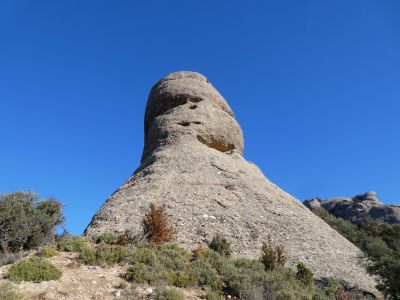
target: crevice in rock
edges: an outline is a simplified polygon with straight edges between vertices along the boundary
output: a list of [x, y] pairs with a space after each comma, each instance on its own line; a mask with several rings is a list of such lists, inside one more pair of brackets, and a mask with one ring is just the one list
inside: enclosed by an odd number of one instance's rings
[[230, 190], [236, 190], [236, 186], [234, 185], [227, 185], [226, 184], [225, 189]]
[[199, 121], [193, 121], [195, 122], [191, 122], [198, 125], [203, 124]]
[[235, 146], [232, 144], [225, 144], [220, 142], [213, 139], [205, 139], [201, 136], [199, 135], [195, 136], [197, 137], [198, 141], [209, 147], [224, 153], [225, 152], [235, 149]]
[[186, 127], [190, 125], [190, 122], [186, 121], [183, 121], [176, 124]]
[[189, 109], [193, 109], [192, 110], [197, 108], [199, 106], [195, 105], [191, 105], [189, 108]]

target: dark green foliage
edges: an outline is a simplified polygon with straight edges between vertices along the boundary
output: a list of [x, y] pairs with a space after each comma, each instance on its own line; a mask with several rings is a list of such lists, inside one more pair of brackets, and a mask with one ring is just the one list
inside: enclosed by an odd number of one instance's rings
[[31, 249], [40, 245], [54, 240], [54, 230], [63, 223], [62, 206], [60, 202], [54, 199], [38, 200], [38, 195], [31, 192], [16, 192], [14, 193], [8, 193], [0, 195], [0, 247], [3, 253], [11, 251], [15, 252], [27, 249]]
[[273, 270], [277, 265], [279, 265], [284, 266], [286, 262], [286, 258], [284, 255], [283, 246], [280, 245], [275, 247], [272, 244], [270, 237], [268, 237], [267, 241], [263, 243], [261, 251], [262, 251], [260, 259], [264, 266], [267, 271]]
[[0, 282], [0, 299], [5, 300], [17, 300], [21, 298], [14, 290], [12, 286], [9, 282]]
[[80, 252], [87, 247], [86, 245], [86, 241], [81, 237], [77, 237], [69, 236], [70, 235], [63, 237], [58, 241], [57, 245], [57, 249], [58, 251], [67, 252]]
[[184, 300], [185, 298], [183, 294], [183, 293], [176, 289], [172, 288], [164, 288], [157, 292], [157, 293], [155, 297], [155, 300]]
[[313, 212], [320, 217], [336, 230], [365, 252], [372, 260], [372, 264], [368, 269], [371, 274], [378, 276], [379, 285], [377, 287], [380, 291], [384, 293], [387, 298], [396, 300], [400, 299], [400, 224], [391, 225], [377, 222], [369, 218], [365, 219], [362, 223], [357, 226], [343, 219], [334, 216], [330, 214], [322, 208], [313, 210]]
[[371, 266], [368, 268], [371, 273], [379, 276], [379, 281], [378, 288], [387, 298], [396, 300], [400, 299], [400, 253], [390, 256], [386, 256], [377, 261]]
[[38, 282], [52, 280], [56, 280], [60, 278], [62, 274], [61, 270], [60, 270], [54, 266], [48, 261], [43, 258], [37, 257], [33, 257], [28, 259], [25, 259], [11, 266], [7, 276], [9, 280], [17, 282], [23, 281]]
[[301, 262], [300, 261], [297, 265], [297, 269], [296, 278], [302, 282], [307, 285], [312, 285], [313, 283], [313, 273]]
[[229, 257], [231, 254], [230, 244], [226, 238], [220, 234], [217, 234], [212, 240], [209, 245], [209, 248], [215, 251], [224, 256]]

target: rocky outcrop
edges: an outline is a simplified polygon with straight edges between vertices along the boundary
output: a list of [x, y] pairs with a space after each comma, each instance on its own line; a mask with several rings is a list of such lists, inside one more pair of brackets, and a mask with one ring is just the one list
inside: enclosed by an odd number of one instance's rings
[[150, 92], [145, 115], [145, 142], [141, 165], [125, 183], [113, 193], [93, 218], [85, 233], [91, 237], [106, 231], [121, 232], [127, 230], [142, 231], [141, 222], [148, 209], [150, 202], [166, 205], [169, 216], [177, 231], [177, 242], [191, 249], [210, 240], [216, 233], [222, 233], [230, 240], [234, 254], [254, 258], [259, 256], [262, 243], [270, 235], [273, 242], [284, 246], [289, 265], [294, 267], [300, 260], [313, 270], [317, 277], [334, 277], [348, 285], [375, 293], [375, 280], [365, 272], [365, 258], [361, 251], [311, 212], [299, 201], [268, 180], [257, 167], [243, 158], [243, 135], [231, 109], [225, 100], [203, 75], [192, 72], [178, 72], [169, 75], [157, 83]]
[[355, 224], [362, 222], [366, 218], [371, 218], [377, 221], [390, 224], [400, 224], [400, 206], [394, 205], [385, 205], [381, 202], [378, 199], [375, 192], [371, 191], [364, 194], [358, 195], [351, 198], [338, 197], [322, 200], [318, 198], [308, 199], [303, 204], [312, 210], [318, 207], [322, 207], [328, 212], [336, 216], [347, 220]]

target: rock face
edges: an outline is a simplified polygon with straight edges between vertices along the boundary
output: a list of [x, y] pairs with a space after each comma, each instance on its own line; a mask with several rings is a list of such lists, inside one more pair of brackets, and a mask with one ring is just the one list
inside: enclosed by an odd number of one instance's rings
[[283, 245], [291, 267], [301, 261], [314, 272], [317, 277], [334, 277], [351, 286], [375, 293], [375, 281], [365, 271], [363, 253], [293, 197], [268, 180], [257, 166], [245, 160], [242, 155], [244, 145], [242, 131], [226, 101], [203, 75], [192, 72], [177, 72], [169, 75], [157, 83], [150, 92], [145, 115], [145, 142], [141, 165], [127, 181], [111, 195], [94, 217], [84, 233], [91, 237], [106, 231], [121, 232], [127, 230], [142, 231], [141, 222], [149, 207], [149, 203], [166, 204], [168, 214], [177, 231], [177, 242], [191, 249], [210, 240], [217, 233], [223, 233], [230, 241], [235, 255], [256, 258], [260, 256], [261, 243], [270, 235], [273, 242]]
[[317, 207], [321, 207], [337, 217], [340, 217], [349, 221], [355, 224], [362, 222], [365, 218], [369, 217], [377, 221], [390, 224], [396, 224], [400, 223], [400, 206], [392, 205], [385, 205], [381, 202], [378, 199], [375, 192], [371, 191], [364, 194], [355, 196], [351, 198], [336, 197], [323, 200], [316, 198], [306, 200], [303, 204], [312, 210]]

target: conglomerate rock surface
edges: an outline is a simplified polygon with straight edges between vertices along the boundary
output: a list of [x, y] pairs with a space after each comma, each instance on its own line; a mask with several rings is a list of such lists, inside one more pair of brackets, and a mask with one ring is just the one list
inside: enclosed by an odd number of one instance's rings
[[91, 237], [107, 231], [122, 232], [126, 230], [141, 231], [143, 218], [148, 210], [149, 203], [166, 204], [169, 217], [177, 232], [177, 242], [191, 249], [210, 240], [217, 233], [223, 233], [231, 243], [235, 255], [255, 258], [259, 257], [262, 242], [270, 235], [273, 242], [283, 245], [290, 267], [301, 261], [314, 272], [316, 277], [334, 277], [350, 286], [356, 286], [363, 290], [376, 293], [374, 279], [365, 272], [366, 261], [361, 251], [310, 211], [296, 199], [268, 180], [257, 166], [245, 160], [242, 155], [244, 145], [242, 131], [226, 101], [203, 75], [192, 72], [177, 72], [169, 75], [157, 83], [151, 90], [145, 114], [145, 143], [141, 165], [127, 181], [110, 196], [93, 218], [85, 233]]

